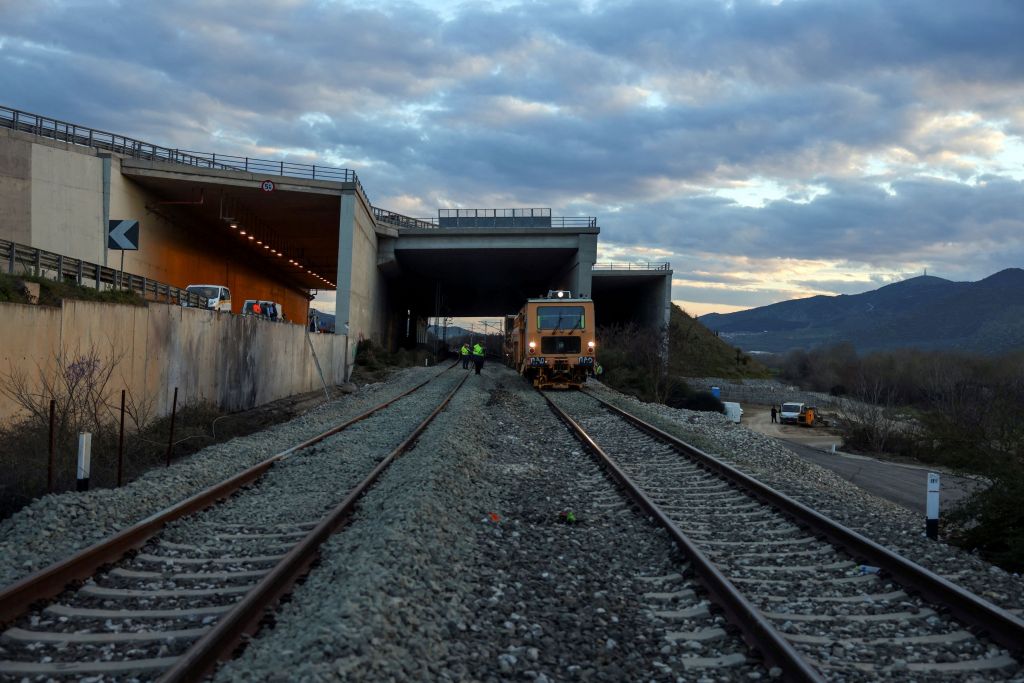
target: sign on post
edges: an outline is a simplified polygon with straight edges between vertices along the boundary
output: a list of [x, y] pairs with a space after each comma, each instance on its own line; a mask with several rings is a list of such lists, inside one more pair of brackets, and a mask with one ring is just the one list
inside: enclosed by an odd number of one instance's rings
[[939, 509], [940, 483], [940, 475], [937, 473], [929, 473], [927, 479], [926, 516], [926, 534], [929, 539], [937, 539], [938, 535]]
[[139, 250], [139, 220], [110, 220], [108, 223], [108, 248], [120, 250]]

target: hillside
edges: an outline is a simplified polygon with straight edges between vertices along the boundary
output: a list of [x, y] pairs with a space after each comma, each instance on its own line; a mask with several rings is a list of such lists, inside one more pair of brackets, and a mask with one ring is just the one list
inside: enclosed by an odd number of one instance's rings
[[978, 282], [954, 282], [933, 276], [920, 276], [857, 295], [821, 296], [788, 301], [729, 314], [701, 315], [700, 322], [732, 344], [748, 351], [782, 352], [795, 348], [809, 348], [836, 343], [850, 343], [860, 352], [901, 348], [942, 349], [993, 354], [1024, 348], [1024, 269], [1005, 269]]
[[700, 322], [673, 303], [671, 310], [669, 334], [669, 369], [671, 375], [687, 377], [715, 377], [730, 378], [753, 377], [760, 378], [769, 376], [768, 370], [745, 353], [740, 353], [723, 338], [718, 337]]

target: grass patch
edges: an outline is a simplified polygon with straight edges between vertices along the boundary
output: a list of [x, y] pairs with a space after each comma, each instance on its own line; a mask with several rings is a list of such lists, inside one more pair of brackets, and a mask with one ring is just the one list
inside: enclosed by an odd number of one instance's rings
[[140, 306], [146, 305], [145, 300], [132, 291], [111, 289], [97, 290], [93, 287], [83, 286], [73, 282], [56, 281], [39, 276], [29, 275], [16, 276], [0, 273], [0, 302], [21, 303], [30, 303], [24, 287], [25, 282], [39, 283], [40, 288], [38, 305], [59, 307], [64, 300], [78, 300]]

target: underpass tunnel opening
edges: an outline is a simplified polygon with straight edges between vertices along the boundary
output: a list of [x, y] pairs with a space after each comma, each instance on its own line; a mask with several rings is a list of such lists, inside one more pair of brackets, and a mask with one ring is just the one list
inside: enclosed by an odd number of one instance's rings
[[643, 276], [621, 273], [602, 274], [595, 271], [592, 282], [593, 297], [598, 327], [635, 325], [642, 328], [659, 329], [667, 328], [671, 276], [662, 274]]
[[[444, 320], [454, 320], [448, 327], [461, 329], [473, 321], [472, 335], [488, 337], [488, 353], [500, 353], [504, 316], [517, 314], [528, 298], [542, 296], [552, 289], [570, 289], [576, 252], [568, 249], [556, 250], [504, 249], [464, 249], [440, 251], [422, 250], [398, 255], [400, 269], [388, 279], [387, 307], [388, 311], [387, 342], [391, 350], [442, 346], [444, 342]], [[433, 327], [440, 330], [441, 336], [427, 334]], [[454, 323], [459, 318], [465, 325]]]
[[279, 188], [272, 192], [261, 190], [256, 183], [240, 185], [233, 179], [209, 171], [185, 173], [126, 164], [114, 185], [111, 204], [112, 215], [140, 216], [141, 242], [139, 251], [127, 253], [125, 270], [147, 273], [149, 277], [181, 287], [196, 284], [222, 285], [230, 290], [232, 313], [242, 313], [246, 300], [273, 301], [291, 323], [307, 324], [311, 290], [334, 290], [337, 271], [339, 196], [320, 194], [297, 187]]

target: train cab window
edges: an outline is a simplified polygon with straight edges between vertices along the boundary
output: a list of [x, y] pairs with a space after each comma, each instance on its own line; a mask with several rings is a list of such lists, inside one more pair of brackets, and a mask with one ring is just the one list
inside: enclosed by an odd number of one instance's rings
[[580, 353], [581, 347], [581, 338], [578, 336], [541, 336], [541, 353], [546, 355], [563, 354], [576, 354]]
[[585, 323], [584, 306], [539, 306], [537, 310], [537, 330], [558, 330], [585, 329]]

